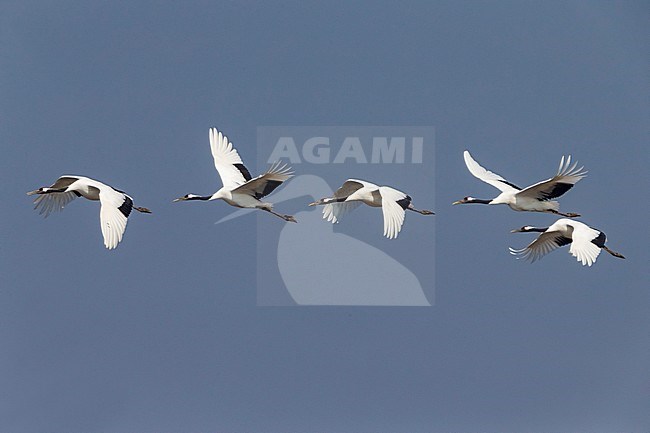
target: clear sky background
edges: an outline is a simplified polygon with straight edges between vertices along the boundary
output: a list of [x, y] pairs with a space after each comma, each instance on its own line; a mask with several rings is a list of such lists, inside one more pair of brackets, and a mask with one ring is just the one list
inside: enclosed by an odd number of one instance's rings
[[[233, 432], [647, 432], [650, 428], [650, 314], [648, 232], [649, 6], [647, 2], [261, 2], [15, 1], [0, 2], [0, 162], [3, 197], [0, 240], [0, 431], [88, 433]], [[435, 187], [435, 306], [419, 308], [256, 307], [256, 223], [270, 223], [251, 215], [214, 226], [233, 209], [222, 203], [170, 203], [187, 192], [210, 193], [220, 186], [208, 148], [208, 127], [217, 125], [231, 137], [250, 166], [255, 159], [257, 127], [261, 125], [433, 125], [436, 129], [436, 164], [429, 183], [407, 185], [412, 197], [424, 197]], [[584, 221], [607, 232], [610, 247], [626, 256], [625, 262], [603, 253], [592, 268], [581, 267], [563, 248], [532, 265], [512, 259], [506, 247], [527, 245], [533, 235], [508, 233], [514, 227], [552, 224], [551, 215], [516, 213], [504, 207], [450, 206], [465, 194], [490, 199], [497, 191], [472, 177], [463, 164], [462, 151], [469, 148], [480, 163], [522, 186], [554, 173], [561, 155], [571, 153], [590, 174], [561, 200], [563, 210], [583, 213]], [[97, 204], [79, 200], [45, 221], [34, 210], [25, 192], [49, 184], [61, 174], [86, 174], [125, 190], [155, 214], [131, 216], [124, 242], [112, 253], [102, 246]], [[413, 241], [412, 263], [429, 259]], [[303, 202], [287, 202], [284, 212], [299, 210]]]

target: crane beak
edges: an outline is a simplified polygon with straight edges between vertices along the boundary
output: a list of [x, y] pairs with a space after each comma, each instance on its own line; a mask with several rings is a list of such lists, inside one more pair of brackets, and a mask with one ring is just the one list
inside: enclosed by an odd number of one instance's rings
[[523, 230], [519, 229], [514, 229], [509, 232], [511, 233], [516, 233], [523, 232]]
[[39, 193], [40, 191], [40, 189], [32, 191], [25, 193], [28, 195], [34, 195]]
[[460, 200], [453, 202], [452, 205], [456, 205], [464, 203], [462, 200]]
[[187, 199], [184, 197], [179, 197], [181, 198], [177, 198], [172, 201], [174, 202], [184, 201]]

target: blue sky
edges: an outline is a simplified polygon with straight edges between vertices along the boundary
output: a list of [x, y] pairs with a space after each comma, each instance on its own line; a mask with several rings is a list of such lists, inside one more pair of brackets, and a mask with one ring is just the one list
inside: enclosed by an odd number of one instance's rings
[[[650, 296], [648, 290], [648, 171], [649, 109], [648, 2], [210, 2], [45, 2], [20, 0], [0, 3], [0, 130], [3, 200], [0, 239], [0, 430], [15, 432], [366, 432], [387, 431], [436, 432], [636, 432], [650, 429]], [[251, 168], [258, 157], [257, 128], [263, 125], [418, 125], [435, 127], [436, 155], [429, 181], [403, 185], [422, 208], [434, 187], [436, 219], [429, 228], [417, 215], [407, 215], [408, 232], [435, 230], [435, 305], [431, 307], [257, 307], [256, 228], [279, 222], [252, 215], [214, 225], [233, 210], [223, 203], [170, 203], [188, 191], [206, 194], [220, 187], [208, 148], [208, 127], [217, 126], [229, 135]], [[563, 248], [532, 265], [512, 259], [506, 248], [526, 245], [533, 237], [508, 231], [526, 224], [547, 225], [556, 220], [550, 215], [516, 213], [504, 207], [450, 206], [465, 195], [489, 198], [497, 191], [471, 176], [462, 162], [464, 148], [488, 168], [523, 186], [552, 175], [562, 155], [572, 154], [590, 174], [561, 199], [562, 210], [581, 212], [583, 221], [608, 233], [608, 246], [628, 257], [624, 262], [603, 253], [592, 268], [581, 267]], [[79, 200], [43, 221], [24, 192], [47, 185], [62, 173], [88, 175], [123, 189], [155, 214], [131, 216], [124, 242], [113, 252], [102, 246], [97, 204]], [[408, 262], [420, 267], [431, 259], [406, 234], [395, 245], [412, 251]], [[289, 200], [282, 209], [299, 213], [305, 201]], [[331, 182], [354, 176], [333, 167]], [[368, 208], [369, 228], [378, 215]]]

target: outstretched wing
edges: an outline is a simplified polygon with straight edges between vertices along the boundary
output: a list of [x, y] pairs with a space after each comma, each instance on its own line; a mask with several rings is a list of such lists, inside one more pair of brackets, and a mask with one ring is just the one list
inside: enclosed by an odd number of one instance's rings
[[371, 190], [377, 190], [379, 187], [376, 185], [366, 181], [355, 179], [347, 179], [340, 188], [338, 188], [334, 194], [335, 199], [344, 199], [348, 197], [360, 189], [365, 187]]
[[343, 216], [348, 213], [352, 211], [361, 205], [361, 201], [352, 201], [348, 202], [334, 202], [326, 204], [323, 208], [323, 218], [333, 223], [338, 223]]
[[464, 159], [467, 167], [471, 174], [477, 178], [495, 187], [503, 192], [516, 192], [522, 189], [506, 180], [501, 176], [486, 169], [480, 165], [475, 161], [466, 149], [464, 152]]
[[569, 250], [570, 253], [579, 261], [584, 265], [591, 266], [596, 260], [601, 250], [601, 248], [591, 241], [595, 239], [600, 235], [599, 231], [585, 225], [579, 225], [574, 227], [572, 234], [573, 242]]
[[280, 162], [275, 162], [264, 174], [250, 180], [232, 190], [232, 192], [235, 193], [247, 194], [259, 200], [272, 192], [285, 181], [292, 177], [293, 173], [288, 165]]
[[511, 254], [523, 259], [528, 260], [532, 263], [541, 258], [545, 255], [558, 248], [571, 243], [573, 239], [563, 236], [559, 231], [546, 231], [539, 236], [525, 248], [521, 249], [508, 248]]
[[[80, 178], [76, 176], [65, 175], [58, 178], [53, 185], [48, 188], [51, 190], [61, 190], [62, 192], [49, 192], [46, 194], [40, 194], [34, 201], [34, 209], [39, 210], [39, 214], [47, 218], [52, 211], [60, 211], [70, 202], [81, 195], [75, 191], [63, 192], [63, 191]], [[27, 193], [30, 195], [36, 194], [38, 190]]]
[[251, 174], [244, 165], [237, 151], [227, 137], [215, 128], [210, 128], [210, 140], [211, 150], [215, 165], [223, 184], [223, 186], [231, 190], [244, 183], [251, 180]]
[[102, 189], [99, 194], [101, 206], [100, 213], [100, 224], [105, 246], [109, 249], [114, 249], [122, 239], [127, 226], [127, 219], [132, 209], [133, 205], [132, 199], [128, 195], [112, 190]]
[[39, 195], [34, 201], [34, 209], [38, 210], [40, 215], [44, 215], [44, 217], [48, 217], [53, 211], [60, 211], [69, 203], [79, 196], [78, 192], [70, 191], [72, 192], [51, 193]]
[[526, 188], [519, 193], [520, 196], [524, 196], [540, 200], [550, 200], [561, 196], [574, 186], [579, 180], [586, 176], [587, 171], [583, 171], [583, 167], [577, 168], [577, 162], [571, 166], [571, 156], [569, 155], [566, 159], [562, 156], [557, 174], [552, 178], [537, 183]]
[[399, 203], [405, 203], [405, 199], [408, 197], [405, 193], [389, 187], [383, 186], [378, 188], [382, 198], [382, 208], [384, 220], [384, 235], [389, 239], [393, 239], [397, 237], [403, 224], [405, 216], [405, 208]]

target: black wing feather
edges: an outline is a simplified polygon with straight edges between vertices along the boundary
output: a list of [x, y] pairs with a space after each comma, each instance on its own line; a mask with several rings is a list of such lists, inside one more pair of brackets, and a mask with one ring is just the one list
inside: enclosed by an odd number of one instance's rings
[[269, 180], [264, 187], [263, 191], [261, 193], [257, 191], [254, 195], [254, 197], [258, 200], [268, 195], [272, 192], [279, 186], [284, 182], [281, 181]]
[[125, 199], [118, 209], [124, 216], [128, 218], [131, 212], [133, 207], [133, 203], [132, 199], [128, 196], [124, 195]]
[[598, 236], [594, 239], [590, 241], [600, 248], [603, 248], [605, 244], [606, 240], [606, 236], [605, 233], [601, 232], [600, 232]]
[[235, 163], [237, 164], [233, 164], [240, 172], [244, 178], [246, 182], [251, 180], [252, 178], [251, 174], [250, 173], [246, 167], [243, 164], [239, 163]]
[[410, 196], [407, 195], [406, 197], [402, 199], [397, 201], [397, 204], [401, 206], [402, 208], [402, 209], [406, 210], [409, 206], [412, 200]]
[[505, 180], [499, 179], [498, 181], [503, 183], [518, 190], [521, 190], [521, 188], [514, 184], [510, 182]]
[[555, 198], [560, 197], [574, 186], [574, 184], [564, 183], [556, 183], [551, 190], [547, 192], [541, 190], [540, 195], [544, 196], [542, 200], [549, 200]]

